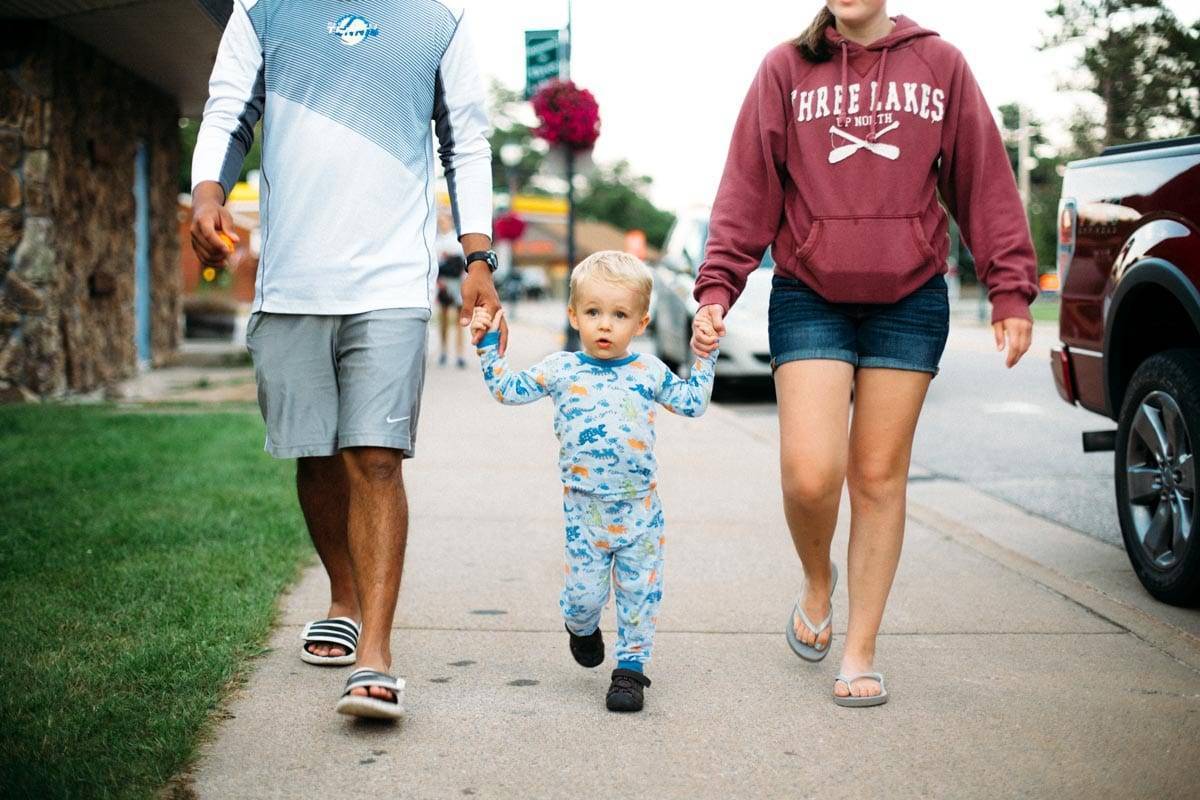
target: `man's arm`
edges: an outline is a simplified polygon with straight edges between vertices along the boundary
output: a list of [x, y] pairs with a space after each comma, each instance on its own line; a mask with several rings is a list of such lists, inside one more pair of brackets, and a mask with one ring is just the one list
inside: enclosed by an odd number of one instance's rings
[[[446, 176], [454, 222], [464, 255], [491, 248], [492, 194], [490, 145], [487, 138], [489, 127], [486, 110], [486, 98], [480, 78], [464, 13], [441, 60], [435, 83], [434, 123], [439, 143], [438, 153]], [[485, 307], [492, 315], [500, 308], [500, 302], [489, 267], [482, 261], [467, 264], [467, 275], [462, 284], [463, 305], [460, 325], [469, 326], [474, 307]], [[499, 352], [502, 356], [506, 349], [508, 332], [507, 321], [501, 321]], [[478, 344], [482, 336], [473, 334], [471, 342]]]
[[192, 245], [200, 260], [207, 265], [219, 264], [227, 257], [231, 246], [222, 240], [221, 234], [236, 242], [232, 219], [223, 204], [240, 173], [245, 156], [253, 142], [255, 124], [262, 116], [265, 100], [262, 45], [248, 13], [240, 0], [235, 0], [229, 21], [223, 34], [209, 83], [209, 95], [193, 155], [192, 172], [193, 200]]

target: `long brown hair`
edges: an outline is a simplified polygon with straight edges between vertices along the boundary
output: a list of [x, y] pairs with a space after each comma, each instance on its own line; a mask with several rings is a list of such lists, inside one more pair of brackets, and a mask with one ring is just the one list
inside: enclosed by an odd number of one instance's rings
[[818, 13], [809, 27], [795, 40], [795, 44], [805, 59], [812, 63], [818, 63], [830, 60], [832, 56], [832, 51], [825, 36], [825, 30], [836, 24], [836, 19], [828, 7], [824, 7]]

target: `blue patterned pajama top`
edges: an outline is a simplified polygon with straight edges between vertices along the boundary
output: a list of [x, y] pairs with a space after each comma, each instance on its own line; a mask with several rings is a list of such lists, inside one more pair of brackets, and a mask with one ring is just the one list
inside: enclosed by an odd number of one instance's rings
[[557, 352], [525, 371], [512, 370], [498, 352], [499, 335], [493, 332], [484, 337], [478, 348], [484, 379], [492, 395], [501, 403], [518, 406], [549, 396], [555, 403], [554, 430], [560, 442], [560, 465], [566, 522], [565, 579], [560, 604], [568, 629], [580, 636], [595, 631], [612, 585], [615, 589], [619, 635], [614, 654], [619, 663], [645, 663], [650, 659], [662, 588], [662, 551], [665, 540], [662, 510], [656, 490], [655, 423], [658, 404], [676, 414], [695, 418], [706, 412], [712, 388], [716, 353], [695, 360], [689, 380], [681, 380], [653, 355], [633, 354], [621, 359], [600, 360], [581, 352]]

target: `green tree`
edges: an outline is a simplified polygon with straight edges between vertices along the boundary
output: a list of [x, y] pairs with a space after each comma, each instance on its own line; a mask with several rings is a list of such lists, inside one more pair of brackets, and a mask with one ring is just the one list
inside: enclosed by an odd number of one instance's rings
[[[544, 152], [536, 148], [532, 127], [520, 121], [521, 112], [525, 102], [521, 93], [509, 89], [493, 79], [490, 89], [490, 114], [493, 130], [491, 137], [493, 187], [506, 187], [515, 192], [538, 192], [529, 182], [540, 171], [545, 157]], [[501, 148], [508, 144], [516, 144], [522, 148], [522, 156], [517, 164], [510, 168], [500, 158]]]
[[[1037, 154], [1044, 151], [1049, 147], [1042, 130], [1042, 123], [1034, 117], [1027, 117], [1026, 124], [1029, 130], [1030, 155], [1036, 162], [1030, 169], [1030, 193], [1028, 213], [1032, 238], [1040, 266], [1049, 267], [1055, 263], [1057, 243], [1057, 210], [1062, 181], [1058, 171], [1063, 161], [1058, 157], [1042, 157]], [[1018, 174], [1018, 159], [1020, 132], [1020, 110], [1016, 102], [1000, 106], [1003, 137], [1014, 174]]]
[[587, 187], [576, 200], [576, 210], [580, 217], [602, 221], [624, 230], [639, 229], [645, 232], [648, 244], [656, 248], [662, 247], [674, 221], [674, 215], [656, 207], [644, 194], [652, 183], [651, 177], [634, 174], [628, 162], [623, 159], [610, 166], [598, 167], [587, 177]]
[[[673, 215], [656, 207], [645, 195], [653, 179], [633, 172], [627, 161], [622, 160], [612, 165], [599, 165], [585, 176], [586, 187], [577, 193], [575, 211], [580, 218], [602, 221], [622, 230], [640, 229], [645, 232], [648, 244], [657, 248], [662, 247], [674, 221]], [[540, 191], [532, 180], [544, 167], [546, 151], [538, 149], [532, 126], [521, 121], [529, 107], [522, 94], [493, 81], [490, 90], [490, 111], [493, 128], [491, 140], [493, 156], [493, 182], [496, 187], [510, 186], [515, 191], [536, 193]], [[512, 168], [506, 167], [500, 159], [501, 147], [513, 142], [523, 149], [521, 160]]]
[[[179, 191], [186, 193], [191, 193], [191, 163], [201, 120], [197, 118], [181, 118], [179, 122], [180, 134], [180, 142], [182, 157], [180, 162]], [[245, 180], [249, 171], [261, 169], [261, 150], [262, 130], [261, 122], [255, 129], [254, 142], [243, 163], [242, 169], [239, 175], [239, 180]]]
[[[1200, 21], [1186, 28], [1161, 0], [1061, 0], [1048, 10], [1049, 15], [1057, 27], [1044, 44], [1048, 49], [1074, 43], [1083, 45], [1079, 62], [1084, 74], [1077, 87], [1095, 94], [1104, 105], [1103, 119], [1098, 122], [1103, 146], [1200, 132]], [[1072, 131], [1077, 143], [1085, 153], [1096, 148], [1088, 146], [1090, 125], [1085, 117], [1077, 117]]]

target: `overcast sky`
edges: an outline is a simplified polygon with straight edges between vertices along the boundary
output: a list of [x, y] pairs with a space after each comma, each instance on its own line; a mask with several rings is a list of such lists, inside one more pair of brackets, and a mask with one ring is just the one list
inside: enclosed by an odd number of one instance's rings
[[[574, 0], [572, 79], [595, 94], [601, 108], [602, 132], [594, 154], [600, 163], [627, 158], [637, 171], [654, 177], [653, 199], [670, 209], [711, 201], [719, 179], [734, 119], [760, 59], [772, 46], [801, 32], [823, 4], [820, 0], [742, 0], [704, 4], [682, 0]], [[1076, 103], [1087, 97], [1057, 91], [1075, 62], [1070, 52], [1039, 52], [1037, 47], [1047, 28], [1045, 10], [1052, 0], [969, 0], [889, 0], [889, 14], [903, 14], [936, 31], [964, 52], [992, 107], [1019, 100], [1047, 123], [1053, 141]], [[470, 17], [483, 72], [516, 90], [524, 85], [523, 30], [564, 26], [567, 0], [462, 0]], [[1200, 0], [1168, 0], [1177, 15], [1189, 22], [1200, 16]]]

